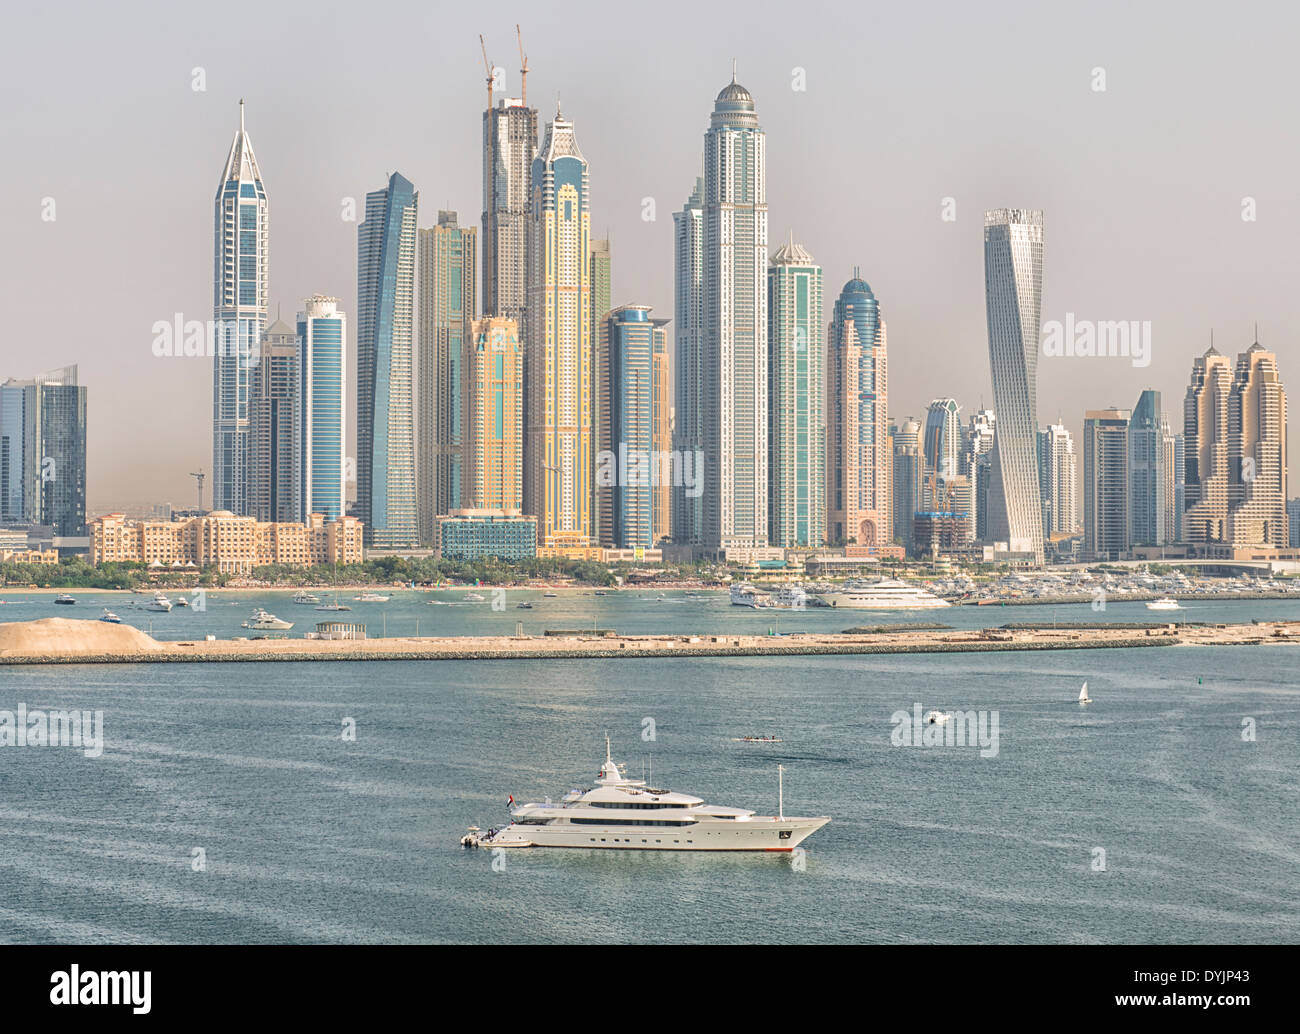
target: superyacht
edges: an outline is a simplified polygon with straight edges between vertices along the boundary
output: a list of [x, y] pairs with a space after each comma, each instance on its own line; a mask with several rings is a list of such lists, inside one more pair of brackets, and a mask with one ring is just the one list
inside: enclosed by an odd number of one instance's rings
[[591, 790], [572, 789], [559, 803], [530, 803], [511, 808], [512, 823], [485, 834], [473, 829], [460, 840], [465, 847], [557, 847], [676, 851], [746, 851], [789, 852], [829, 821], [830, 817], [786, 817], [783, 812], [783, 784], [779, 782], [778, 815], [760, 816], [750, 809], [708, 805], [700, 798], [650, 786], [644, 781], [627, 779], [622, 765], [613, 762], [607, 736], [607, 757]]
[[885, 610], [933, 609], [951, 606], [947, 601], [921, 588], [896, 579], [881, 579], [874, 582], [850, 581], [840, 589], [822, 594], [820, 598], [825, 606], [854, 609]]

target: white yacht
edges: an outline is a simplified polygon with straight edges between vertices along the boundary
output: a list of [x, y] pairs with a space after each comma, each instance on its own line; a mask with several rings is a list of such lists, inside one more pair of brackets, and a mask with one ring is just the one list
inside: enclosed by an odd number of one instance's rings
[[822, 594], [820, 598], [824, 604], [833, 607], [856, 609], [884, 610], [931, 609], [949, 607], [947, 601], [921, 588], [896, 579], [881, 579], [874, 582], [850, 581], [840, 589]]
[[751, 585], [747, 583], [740, 583], [730, 586], [730, 601], [732, 605], [752, 607], [760, 606], [759, 598], [766, 598]]
[[292, 602], [296, 604], [307, 605], [314, 605], [320, 602], [319, 597], [304, 590], [299, 590], [292, 598]]
[[354, 597], [354, 601], [373, 603], [384, 603], [390, 600], [391, 596], [372, 592], [366, 592]]
[[1153, 611], [1170, 611], [1183, 609], [1178, 601], [1171, 597], [1167, 597], [1146, 602], [1146, 609]]
[[262, 609], [258, 607], [249, 620], [242, 623], [242, 627], [255, 630], [272, 630], [281, 631], [293, 628], [293, 623], [284, 621]]
[[168, 612], [173, 608], [173, 603], [161, 592], [156, 592], [152, 598], [146, 609], [151, 611]]
[[830, 821], [830, 817], [788, 817], [783, 815], [783, 789], [779, 789], [778, 815], [761, 817], [751, 810], [709, 805], [699, 798], [649, 786], [645, 781], [626, 779], [622, 766], [612, 761], [607, 737], [607, 757], [591, 790], [572, 790], [558, 803], [530, 803], [511, 808], [512, 822], [506, 827], [483, 834], [472, 830], [460, 842], [470, 847], [556, 847], [676, 851], [749, 851], [788, 852]]

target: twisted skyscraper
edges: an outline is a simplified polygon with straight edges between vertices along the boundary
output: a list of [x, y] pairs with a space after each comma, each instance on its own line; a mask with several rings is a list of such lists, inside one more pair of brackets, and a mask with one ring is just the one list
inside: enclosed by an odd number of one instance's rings
[[986, 213], [984, 233], [987, 320], [992, 381], [997, 416], [988, 507], [988, 540], [1007, 543], [1009, 551], [1030, 556], [1038, 567], [1045, 561], [1037, 453], [1036, 371], [1040, 325], [1043, 213], [1017, 209], [1001, 209]]

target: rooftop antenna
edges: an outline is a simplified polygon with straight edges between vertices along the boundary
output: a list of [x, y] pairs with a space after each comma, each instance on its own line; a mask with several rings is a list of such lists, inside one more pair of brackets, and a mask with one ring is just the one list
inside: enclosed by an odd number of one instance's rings
[[527, 108], [526, 97], [526, 78], [528, 70], [528, 65], [527, 56], [524, 52], [522, 45], [522, 39], [519, 23], [516, 27], [521, 63], [520, 73], [521, 77], [521, 103], [523, 107]]
[[737, 81], [737, 59], [733, 57], [732, 82], [734, 85]]
[[480, 33], [480, 42], [486, 75], [487, 90], [488, 98], [488, 109], [491, 110], [493, 105], [493, 92], [494, 80], [493, 67], [486, 54], [485, 42], [483, 37]]
[[239, 102], [240, 109], [241, 134], [243, 134], [245, 130], [244, 117], [244, 101], [242, 97]]

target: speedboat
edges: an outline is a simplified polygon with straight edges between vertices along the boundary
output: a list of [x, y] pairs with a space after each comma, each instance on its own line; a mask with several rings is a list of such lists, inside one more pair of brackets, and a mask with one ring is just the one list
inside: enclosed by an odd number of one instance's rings
[[293, 603], [303, 605], [314, 605], [320, 602], [318, 597], [304, 590], [300, 590], [293, 595], [292, 600]]
[[517, 609], [533, 609], [533, 603], [529, 601], [522, 601], [515, 605]]
[[53, 599], [54, 604], [61, 605], [72, 605], [76, 602], [75, 598], [67, 594], [60, 594]]
[[1159, 599], [1146, 602], [1146, 609], [1153, 611], [1170, 611], [1183, 609], [1176, 599], [1169, 597]]
[[469, 593], [462, 597], [463, 602], [484, 602], [485, 597], [477, 593]]
[[175, 601], [175, 605], [181, 607], [185, 608], [190, 606], [189, 602], [186, 598], [182, 596]]
[[102, 622], [118, 624], [121, 623], [121, 618], [117, 615], [105, 607], [102, 614], [98, 620]]
[[944, 725], [952, 718], [951, 714], [935, 710], [931, 710], [925, 715], [924, 720], [925, 724], [931, 724]]
[[832, 819], [828, 817], [787, 817], [783, 810], [783, 766], [779, 766], [778, 814], [761, 816], [751, 810], [707, 804], [700, 798], [651, 786], [643, 780], [627, 779], [623, 766], [612, 761], [607, 737], [607, 756], [591, 789], [573, 789], [558, 803], [530, 803], [511, 808], [512, 823], [485, 835], [471, 831], [461, 841], [466, 847], [551, 847], [675, 851], [748, 851], [789, 852]]
[[161, 592], [156, 592], [147, 606], [147, 609], [151, 611], [168, 612], [173, 608], [173, 603]]
[[250, 619], [242, 623], [242, 627], [249, 629], [263, 631], [267, 630], [284, 631], [292, 628], [294, 623], [284, 621], [261, 608], [257, 608]]
[[558, 593], [552, 592], [545, 592], [543, 595], [544, 598], [558, 598]]
[[772, 736], [744, 736], [746, 737], [733, 738], [732, 742], [755, 743], [778, 743], [783, 742], [782, 739]]
[[372, 592], [365, 592], [355, 597], [353, 601], [364, 602], [375, 602], [379, 603], [388, 602], [391, 597], [387, 595], [384, 595]]

